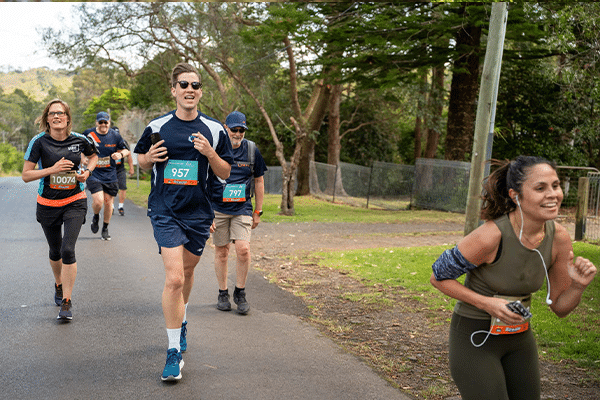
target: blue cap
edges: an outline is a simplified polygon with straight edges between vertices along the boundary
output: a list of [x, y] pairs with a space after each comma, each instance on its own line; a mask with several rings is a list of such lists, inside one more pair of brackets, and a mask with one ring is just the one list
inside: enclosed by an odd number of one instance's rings
[[96, 121], [110, 121], [110, 117], [108, 113], [103, 111], [101, 112], [99, 112], [96, 117]]
[[242, 127], [246, 129], [249, 129], [246, 125], [246, 116], [242, 113], [238, 111], [234, 111], [228, 115], [226, 119], [225, 123], [229, 128]]

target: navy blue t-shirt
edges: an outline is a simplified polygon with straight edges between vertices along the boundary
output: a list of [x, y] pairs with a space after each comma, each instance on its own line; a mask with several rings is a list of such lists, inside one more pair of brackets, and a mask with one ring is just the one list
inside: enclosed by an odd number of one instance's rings
[[[95, 147], [84, 135], [73, 132], [63, 141], [56, 141], [49, 133], [43, 132], [32, 138], [25, 153], [24, 160], [37, 163], [40, 169], [51, 167], [63, 157], [73, 162], [72, 171], [77, 171], [81, 160], [81, 153], [89, 157], [97, 152]], [[84, 191], [84, 184], [79, 182], [72, 188], [53, 189], [51, 186], [51, 175], [40, 179], [38, 193], [40, 196], [46, 199], [56, 200], [65, 199]]]
[[96, 132], [96, 128], [92, 128], [85, 131], [83, 133], [95, 143], [98, 150], [98, 162], [89, 180], [96, 180], [105, 183], [117, 182], [116, 163], [111, 157], [111, 155], [119, 150], [128, 149], [127, 145], [119, 133], [113, 129], [109, 129], [107, 133], [103, 135]]
[[[233, 153], [235, 161], [232, 166], [230, 176], [227, 180], [223, 180], [215, 176], [211, 181], [211, 198], [213, 205], [215, 211], [230, 215], [252, 215], [253, 209], [250, 194], [250, 190], [253, 179], [263, 176], [267, 168], [259, 149], [255, 147], [254, 174], [252, 174], [249, 163], [248, 146], [248, 142], [245, 138], [238, 148], [233, 149]], [[245, 189], [245, 200], [233, 201], [225, 201], [224, 194], [227, 185], [237, 185], [244, 185]], [[227, 199], [234, 198], [229, 190]]]
[[151, 190], [148, 199], [148, 216], [159, 215], [166, 215], [181, 219], [214, 219], [214, 214], [208, 191], [208, 185], [209, 175], [214, 175], [210, 169], [208, 159], [194, 148], [191, 135], [195, 133], [201, 133], [208, 141], [222, 159], [230, 164], [234, 161], [231, 144], [225, 129], [221, 123], [199, 112], [197, 117], [190, 121], [181, 120], [175, 115], [174, 110], [150, 122], [144, 131], [134, 150], [138, 154], [144, 154], [148, 152], [152, 144], [151, 139], [151, 133], [159, 133], [161, 138], [165, 141], [162, 146], [168, 149], [168, 160], [164, 162], [158, 162], [154, 164], [151, 175]]

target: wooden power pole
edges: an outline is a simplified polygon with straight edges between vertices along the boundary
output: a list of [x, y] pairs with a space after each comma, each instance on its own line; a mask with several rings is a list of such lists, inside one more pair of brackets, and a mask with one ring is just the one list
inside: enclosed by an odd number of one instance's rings
[[481, 187], [484, 177], [486, 157], [491, 157], [491, 150], [493, 142], [493, 130], [497, 95], [506, 28], [507, 14], [507, 2], [492, 3], [492, 8], [488, 38], [480, 88], [476, 118], [467, 202], [464, 234], [466, 235], [472, 231], [479, 225], [481, 205]]

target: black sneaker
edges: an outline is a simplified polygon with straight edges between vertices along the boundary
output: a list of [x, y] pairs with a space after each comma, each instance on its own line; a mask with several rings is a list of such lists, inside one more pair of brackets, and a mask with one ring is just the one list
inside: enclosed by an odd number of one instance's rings
[[62, 302], [63, 295], [62, 284], [58, 285], [55, 284], [55, 291], [54, 300], [57, 306], [60, 306]]
[[119, 210], [118, 211], [120, 216], [124, 216], [124, 209], [125, 208], [121, 207], [117, 209]]
[[92, 233], [97, 233], [99, 229], [99, 215], [94, 215], [93, 220], [92, 218], [91, 229]]
[[217, 305], [217, 309], [223, 311], [230, 311], [231, 309], [231, 304], [229, 300], [230, 296], [229, 293], [225, 292], [219, 292], [218, 300]]
[[72, 320], [72, 312], [71, 310], [72, 304], [71, 300], [63, 299], [61, 303], [61, 308], [59, 313], [57, 317], [57, 320], [63, 320], [68, 321]]
[[237, 312], [240, 314], [246, 314], [250, 311], [250, 307], [245, 297], [245, 290], [241, 290], [238, 292], [234, 292], [233, 297], [234, 303], [237, 304]]
[[107, 241], [111, 240], [111, 237], [108, 232], [108, 231], [107, 227], [106, 229], [103, 229], [101, 235], [103, 240]]

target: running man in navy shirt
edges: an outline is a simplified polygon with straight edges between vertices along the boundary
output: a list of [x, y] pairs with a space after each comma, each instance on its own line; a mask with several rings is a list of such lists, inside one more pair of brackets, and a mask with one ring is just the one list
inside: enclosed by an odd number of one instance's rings
[[113, 212], [114, 202], [114, 198], [118, 193], [119, 190], [116, 166], [116, 160], [122, 160], [130, 154], [130, 152], [126, 143], [118, 132], [110, 128], [110, 117], [108, 113], [104, 112], [98, 112], [96, 119], [96, 127], [83, 132], [96, 144], [99, 154], [97, 166], [87, 183], [87, 187], [92, 195], [92, 203], [93, 217], [91, 225], [91, 229], [93, 233], [97, 233], [99, 229], [99, 214], [104, 205], [103, 222], [103, 226], [101, 236], [103, 240], [112, 240], [108, 232], [108, 227]]
[[214, 215], [208, 192], [208, 179], [213, 174], [225, 180], [229, 177], [233, 155], [230, 141], [221, 123], [199, 112], [197, 106], [202, 94], [200, 75], [194, 66], [180, 62], [173, 68], [171, 92], [177, 104], [177, 109], [150, 122], [144, 131], [134, 150], [138, 155], [138, 164], [145, 170], [151, 169], [151, 189], [148, 200], [148, 213], [164, 265], [166, 275], [162, 298], [162, 304], [168, 338], [167, 361], [161, 377], [163, 381], [181, 380], [181, 369], [184, 364], [181, 353], [187, 350], [187, 307], [194, 280], [194, 270], [202, 255]]
[[[267, 169], [263, 158], [255, 144], [244, 138], [247, 128], [245, 115], [237, 110], [227, 116], [225, 123], [232, 145], [235, 162], [232, 166], [230, 177], [226, 180], [216, 178], [211, 181], [211, 191], [213, 206], [215, 210], [215, 219], [211, 228], [215, 250], [215, 271], [219, 288], [217, 308], [222, 311], [231, 311], [227, 281], [229, 252], [232, 241], [235, 247], [236, 257], [236, 283], [233, 295], [234, 302], [237, 306], [237, 312], [241, 314], [247, 314], [250, 308], [246, 296], [245, 286], [250, 264], [250, 243], [251, 231], [259, 225], [262, 212], [264, 193], [264, 173]], [[252, 199], [255, 194], [255, 207], [253, 212]]]

